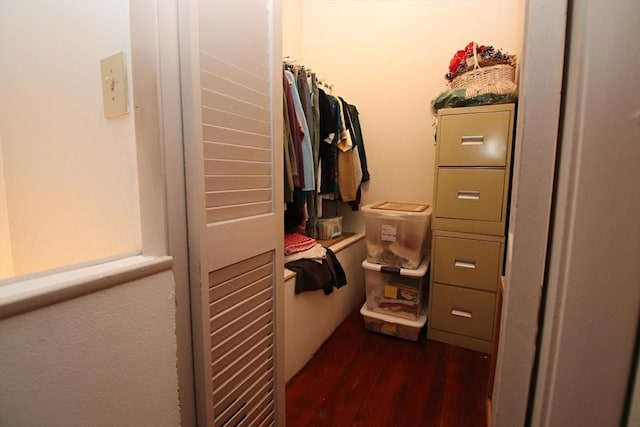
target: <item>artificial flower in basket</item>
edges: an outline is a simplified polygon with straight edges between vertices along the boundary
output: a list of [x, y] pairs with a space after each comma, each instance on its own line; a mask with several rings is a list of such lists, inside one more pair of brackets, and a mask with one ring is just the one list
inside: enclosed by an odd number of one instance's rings
[[468, 97], [489, 93], [500, 94], [515, 93], [517, 88], [514, 82], [515, 78], [515, 56], [503, 53], [492, 46], [479, 45], [472, 41], [466, 45], [464, 50], [458, 50], [452, 58], [449, 65], [449, 71], [445, 76], [451, 89], [466, 88]]

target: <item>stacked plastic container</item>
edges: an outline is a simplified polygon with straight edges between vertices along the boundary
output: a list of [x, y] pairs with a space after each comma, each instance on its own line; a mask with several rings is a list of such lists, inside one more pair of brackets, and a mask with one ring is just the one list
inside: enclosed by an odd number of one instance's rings
[[422, 204], [391, 202], [381, 202], [361, 207], [364, 215], [367, 253], [367, 258], [362, 264], [365, 273], [366, 301], [361, 310], [367, 330], [394, 336], [417, 342], [421, 330], [426, 322], [426, 305], [428, 282], [427, 274], [429, 265], [428, 246], [430, 230], [431, 210], [428, 204]]

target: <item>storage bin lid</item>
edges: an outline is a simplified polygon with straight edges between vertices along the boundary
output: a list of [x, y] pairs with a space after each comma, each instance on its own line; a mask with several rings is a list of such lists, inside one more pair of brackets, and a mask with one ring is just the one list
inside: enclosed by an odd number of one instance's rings
[[412, 320], [400, 317], [389, 315], [382, 313], [372, 311], [367, 308], [367, 303], [365, 302], [361, 308], [360, 313], [365, 317], [399, 325], [402, 325], [416, 328], [420, 328], [424, 326], [426, 322], [427, 318], [427, 314], [421, 311], [419, 318], [416, 320]]
[[424, 204], [401, 202], [383, 201], [385, 202], [380, 202], [374, 203], [361, 207], [365, 214], [370, 213], [376, 213], [386, 215], [400, 214], [405, 215], [426, 216], [430, 213], [429, 204]]
[[402, 276], [417, 277], [421, 277], [425, 276], [427, 270], [430, 262], [430, 257], [428, 252], [421, 262], [417, 269], [408, 269], [404, 268], [392, 267], [374, 263], [369, 262], [365, 259], [362, 263], [362, 267], [369, 270], [378, 271], [385, 273], [391, 273], [398, 274]]

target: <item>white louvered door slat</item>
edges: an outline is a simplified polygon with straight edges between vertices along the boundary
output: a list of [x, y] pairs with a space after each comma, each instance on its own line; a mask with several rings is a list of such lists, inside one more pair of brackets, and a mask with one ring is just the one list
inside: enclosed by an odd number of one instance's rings
[[281, 318], [278, 313], [283, 278], [282, 193], [281, 45], [280, 2], [264, 0], [193, 0], [180, 4], [183, 81], [183, 97], [190, 247], [194, 322], [201, 330], [194, 336], [197, 395], [198, 423], [204, 426], [248, 426], [284, 424], [284, 376], [278, 360], [282, 357]]
[[[246, 131], [241, 131], [220, 127], [215, 127], [209, 126], [202, 129], [204, 141], [215, 141], [224, 143], [248, 146], [253, 146], [259, 148], [269, 148], [271, 139], [259, 134]], [[209, 144], [205, 143], [205, 147]]]
[[265, 147], [243, 146], [231, 143], [204, 143], [204, 155], [211, 158], [216, 158], [213, 156], [218, 156], [231, 160], [265, 162], [270, 162], [270, 151], [268, 145], [269, 140], [265, 140]]

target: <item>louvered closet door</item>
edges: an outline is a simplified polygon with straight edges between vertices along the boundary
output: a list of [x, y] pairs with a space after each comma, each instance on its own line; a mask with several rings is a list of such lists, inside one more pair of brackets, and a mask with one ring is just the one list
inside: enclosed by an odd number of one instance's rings
[[284, 394], [280, 305], [283, 280], [282, 192], [281, 24], [279, 2], [256, 0], [200, 0], [180, 3], [181, 57], [192, 297], [194, 330], [198, 423], [204, 426], [259, 426], [284, 425]]

